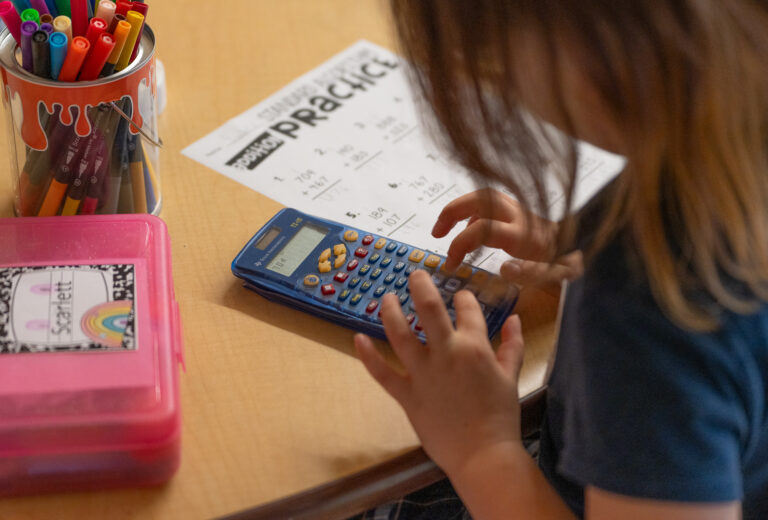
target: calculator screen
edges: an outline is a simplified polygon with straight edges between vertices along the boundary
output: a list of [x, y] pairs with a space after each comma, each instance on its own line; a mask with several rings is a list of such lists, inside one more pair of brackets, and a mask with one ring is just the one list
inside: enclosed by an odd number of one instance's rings
[[266, 268], [284, 276], [291, 276], [296, 269], [323, 239], [329, 230], [314, 225], [306, 224], [294, 235], [267, 265]]

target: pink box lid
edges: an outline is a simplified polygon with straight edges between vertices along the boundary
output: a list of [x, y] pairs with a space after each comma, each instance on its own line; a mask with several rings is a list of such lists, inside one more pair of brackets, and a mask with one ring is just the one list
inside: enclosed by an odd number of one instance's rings
[[172, 283], [169, 236], [164, 222], [155, 216], [139, 214], [39, 218], [41, 217], [0, 219], [0, 456], [56, 451], [88, 450], [159, 443], [178, 431], [179, 418], [178, 363], [184, 364], [178, 309]]

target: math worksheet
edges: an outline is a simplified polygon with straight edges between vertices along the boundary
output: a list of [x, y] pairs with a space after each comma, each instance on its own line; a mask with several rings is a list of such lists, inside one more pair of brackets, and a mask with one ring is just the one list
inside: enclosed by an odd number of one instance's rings
[[[478, 186], [464, 168], [452, 161], [432, 143], [422, 124], [419, 103], [409, 87], [404, 60], [386, 49], [366, 41], [359, 41], [250, 109], [186, 148], [182, 153], [224, 175], [289, 207], [376, 233], [440, 254], [446, 254], [451, 239], [464, 227], [460, 224], [447, 238], [435, 239], [429, 233], [443, 206], [456, 197], [475, 190]], [[585, 144], [580, 146], [579, 179], [576, 198], [577, 206], [582, 205], [624, 167], [622, 158]], [[483, 248], [466, 261], [494, 272], [510, 257], [506, 253]]]

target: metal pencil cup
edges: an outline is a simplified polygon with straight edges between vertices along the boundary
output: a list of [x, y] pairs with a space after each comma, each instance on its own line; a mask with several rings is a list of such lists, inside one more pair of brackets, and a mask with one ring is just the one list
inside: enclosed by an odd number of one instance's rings
[[92, 81], [60, 82], [35, 76], [23, 68], [15, 40], [7, 30], [0, 35], [0, 71], [2, 75], [3, 99], [7, 124], [15, 214], [22, 216], [40, 216], [127, 213], [159, 213], [162, 199], [159, 172], [159, 141], [157, 129], [155, 38], [150, 28], [145, 26], [137, 55], [130, 65], [118, 73]]

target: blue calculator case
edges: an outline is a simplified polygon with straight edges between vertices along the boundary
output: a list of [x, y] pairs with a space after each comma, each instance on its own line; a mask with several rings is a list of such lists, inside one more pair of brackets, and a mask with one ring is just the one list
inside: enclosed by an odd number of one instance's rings
[[498, 276], [465, 264], [451, 274], [442, 269], [445, 258], [410, 245], [332, 221], [308, 215], [290, 207], [280, 211], [251, 238], [231, 263], [232, 273], [244, 281], [244, 285], [265, 297], [375, 337], [385, 338], [384, 329], [379, 316], [381, 296], [391, 291], [399, 297], [403, 310], [415, 333], [424, 341], [424, 336], [408, 290], [408, 277], [416, 268], [429, 271], [445, 302], [451, 318], [455, 317], [452, 304], [453, 295], [460, 289], [470, 290], [476, 295], [486, 318], [489, 336], [494, 336], [514, 306], [518, 295], [518, 288], [505, 282]]

